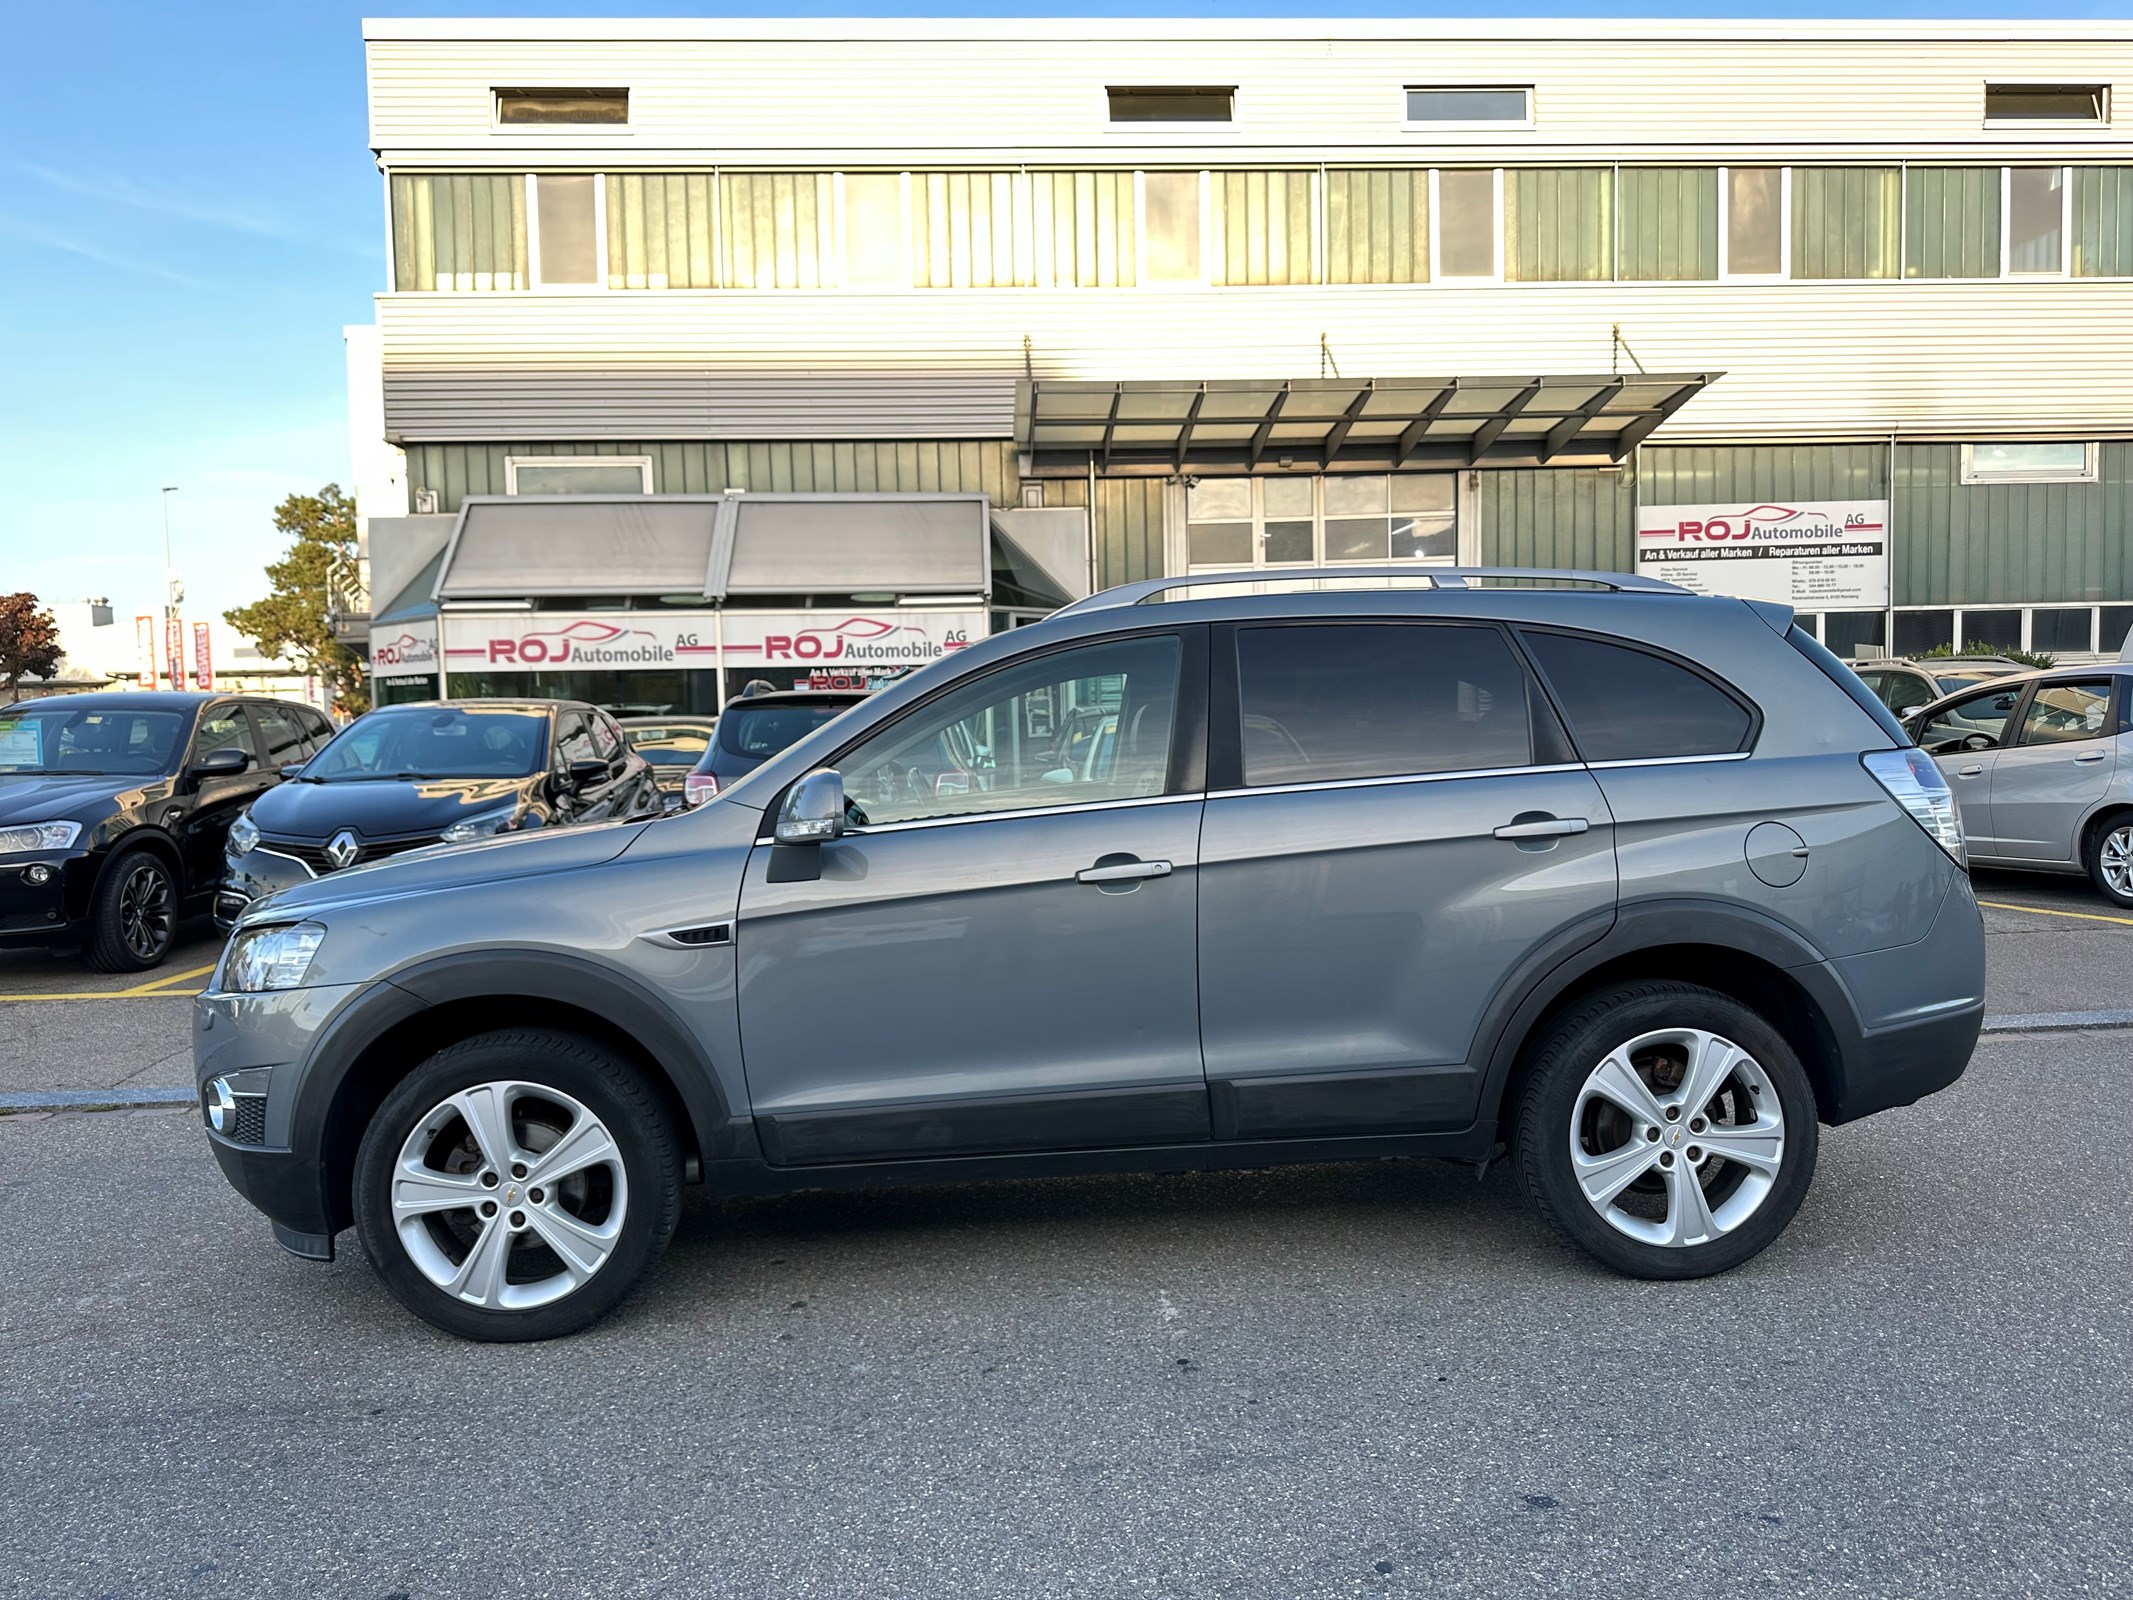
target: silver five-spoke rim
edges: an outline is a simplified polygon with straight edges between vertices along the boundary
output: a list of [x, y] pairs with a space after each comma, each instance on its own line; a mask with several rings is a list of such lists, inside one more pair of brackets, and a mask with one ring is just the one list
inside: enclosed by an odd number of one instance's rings
[[391, 1204], [396, 1232], [410, 1260], [435, 1287], [473, 1306], [514, 1312], [550, 1303], [580, 1288], [607, 1262], [619, 1240], [627, 1212], [627, 1179], [618, 1144], [594, 1113], [572, 1097], [547, 1086], [510, 1081], [479, 1084], [455, 1093], [418, 1120], [399, 1153], [392, 1179]]
[[2121, 826], [2112, 830], [2102, 841], [2099, 860], [2103, 877], [2110, 890], [2120, 897], [2133, 899], [2133, 826]]
[[1767, 1200], [1783, 1163], [1785, 1134], [1782, 1106], [1768, 1076], [1747, 1050], [1703, 1030], [1681, 1028], [1649, 1031], [1616, 1048], [1590, 1072], [1577, 1098], [1569, 1134], [1574, 1176], [1589, 1203], [1613, 1228], [1638, 1241], [1677, 1249], [1708, 1243], [1736, 1229]]

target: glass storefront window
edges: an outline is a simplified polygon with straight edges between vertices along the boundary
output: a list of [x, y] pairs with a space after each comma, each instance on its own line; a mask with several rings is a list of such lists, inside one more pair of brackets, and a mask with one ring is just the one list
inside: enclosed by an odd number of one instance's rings
[[1187, 498], [1187, 562], [1191, 569], [1270, 567], [1397, 561], [1448, 563], [1457, 558], [1456, 474], [1419, 474], [1203, 479], [1191, 486]]
[[699, 714], [714, 715], [720, 710], [719, 673], [714, 670], [669, 670], [665, 671], [453, 672], [446, 675], [447, 696], [454, 699], [476, 697], [581, 700], [598, 706], [617, 716]]

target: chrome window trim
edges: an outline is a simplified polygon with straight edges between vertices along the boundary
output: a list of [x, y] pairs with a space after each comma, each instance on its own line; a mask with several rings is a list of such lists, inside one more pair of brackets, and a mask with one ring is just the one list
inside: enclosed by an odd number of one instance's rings
[[[1209, 796], [1200, 790], [1178, 794], [1099, 801], [1044, 807], [961, 814], [947, 817], [918, 819], [900, 822], [845, 826], [839, 838], [866, 837], [890, 833], [1011, 819], [1049, 817], [1205, 801]], [[761, 834], [753, 841], [758, 845], [775, 844], [774, 834]]]
[[1722, 753], [1658, 758], [1627, 758], [1590, 762], [1585, 765], [1591, 770], [1613, 770], [1651, 766], [1669, 766], [1740, 761], [1751, 758], [1753, 751], [1738, 751]]
[[1457, 780], [1535, 774], [1556, 774], [1583, 771], [1584, 767], [1576, 762], [1476, 769], [1462, 769], [1436, 773], [1391, 775], [1349, 779], [1308, 781], [1288, 784], [1238, 787], [1209, 792], [1208, 800], [1219, 799], [1422, 784]]
[[299, 866], [306, 872], [307, 876], [315, 880], [319, 875], [310, 867], [308, 863], [299, 858], [261, 844], [254, 847], [255, 853], [271, 855]]

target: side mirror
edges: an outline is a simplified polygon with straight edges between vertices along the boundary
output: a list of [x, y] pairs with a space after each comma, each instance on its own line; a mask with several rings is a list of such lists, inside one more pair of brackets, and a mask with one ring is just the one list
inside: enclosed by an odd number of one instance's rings
[[283, 779], [291, 779], [300, 775], [304, 769], [304, 762], [284, 764], [279, 770], [279, 776]]
[[206, 753], [193, 763], [190, 770], [193, 777], [203, 779], [241, 774], [252, 766], [252, 758], [249, 753], [236, 746], [224, 746]]
[[566, 790], [574, 792], [605, 782], [610, 775], [609, 762], [595, 758], [584, 758], [569, 762], [562, 775], [562, 785]]
[[788, 792], [775, 825], [774, 838], [778, 845], [818, 845], [841, 836], [844, 828], [845, 800], [841, 776], [835, 769], [819, 768], [801, 777]]

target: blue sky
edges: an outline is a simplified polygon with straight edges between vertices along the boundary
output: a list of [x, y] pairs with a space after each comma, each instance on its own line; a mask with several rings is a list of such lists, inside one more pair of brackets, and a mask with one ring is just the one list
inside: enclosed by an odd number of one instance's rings
[[[382, 281], [381, 186], [365, 142], [362, 14], [515, 15], [921, 15], [1023, 13], [1019, 6], [748, 5], [461, 4], [436, 9], [312, 1], [71, 2], [10, 8], [6, 65], [0, 68], [0, 566], [0, 591], [28, 587], [50, 601], [107, 593], [124, 617], [157, 604], [161, 563], [160, 485], [177, 484], [172, 527], [191, 618], [257, 597], [278, 544], [268, 519], [279, 498], [348, 477], [341, 327], [370, 319], [370, 297]], [[2133, 4], [1966, 3], [1798, 5], [1516, 3], [1237, 4], [1065, 5], [1040, 9], [1078, 15], [1581, 15], [1815, 17], [2126, 17]]]

